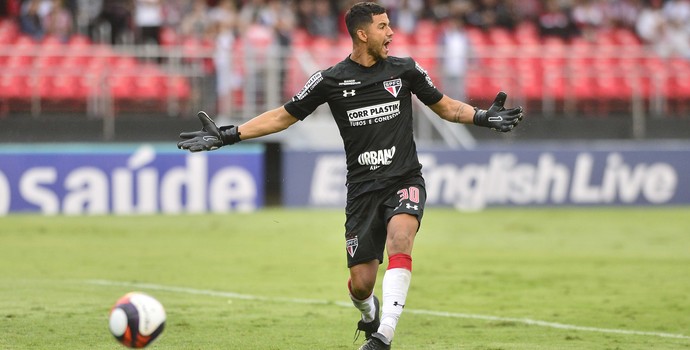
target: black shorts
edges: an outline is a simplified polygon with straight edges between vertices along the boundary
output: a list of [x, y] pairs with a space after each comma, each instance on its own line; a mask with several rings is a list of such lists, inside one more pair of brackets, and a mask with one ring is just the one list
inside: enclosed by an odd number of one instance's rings
[[416, 216], [421, 226], [426, 196], [425, 185], [422, 176], [414, 176], [380, 190], [373, 191], [362, 194], [353, 199], [348, 198], [346, 206], [346, 215], [345, 232], [348, 268], [358, 264], [365, 263], [377, 259], [382, 263], [386, 240], [388, 222], [394, 215], [405, 213]]

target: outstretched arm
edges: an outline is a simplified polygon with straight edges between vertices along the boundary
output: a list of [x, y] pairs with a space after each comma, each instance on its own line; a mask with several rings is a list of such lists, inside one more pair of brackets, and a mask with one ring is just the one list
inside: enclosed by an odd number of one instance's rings
[[180, 138], [184, 139], [177, 144], [178, 148], [188, 150], [192, 152], [207, 151], [214, 150], [226, 145], [230, 145], [244, 140], [263, 136], [281, 131], [298, 121], [298, 119], [288, 113], [284, 106], [265, 112], [254, 118], [239, 126], [235, 126], [231, 125], [218, 127], [215, 123], [205, 112], [201, 111], [197, 114], [202, 126], [201, 131], [185, 132], [181, 133]]
[[286, 109], [282, 106], [275, 109], [267, 111], [239, 126], [238, 129], [241, 140], [245, 140], [260, 137], [282, 131], [298, 121], [298, 119], [288, 113]]
[[444, 95], [439, 102], [429, 106], [435, 113], [445, 120], [456, 123], [469, 124], [473, 123], [473, 117], [475, 112], [474, 108], [470, 105], [461, 101], [455, 100], [445, 95]]

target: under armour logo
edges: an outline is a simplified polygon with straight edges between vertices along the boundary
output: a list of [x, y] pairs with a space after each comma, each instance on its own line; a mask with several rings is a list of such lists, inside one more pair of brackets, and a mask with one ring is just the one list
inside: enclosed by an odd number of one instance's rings
[[343, 97], [354, 96], [355, 96], [355, 91], [354, 89], [352, 90], [343, 90]]
[[418, 206], [416, 205], [412, 205], [408, 203], [406, 203], [406, 208], [408, 209], [419, 210]]
[[213, 142], [218, 141], [218, 138], [214, 136], [203, 136], [203, 140], [208, 142], [211, 141]]
[[403, 304], [401, 304], [396, 301], [392, 304], [395, 306], [401, 306], [399, 307], [403, 308], [406, 306]]

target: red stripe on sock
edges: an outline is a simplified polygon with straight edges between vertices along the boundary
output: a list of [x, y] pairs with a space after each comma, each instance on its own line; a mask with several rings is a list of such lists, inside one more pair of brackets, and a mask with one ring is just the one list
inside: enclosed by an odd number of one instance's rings
[[402, 268], [411, 271], [412, 269], [412, 259], [410, 255], [402, 253], [396, 254], [389, 256], [389, 263], [387, 269], [388, 270], [396, 268]]

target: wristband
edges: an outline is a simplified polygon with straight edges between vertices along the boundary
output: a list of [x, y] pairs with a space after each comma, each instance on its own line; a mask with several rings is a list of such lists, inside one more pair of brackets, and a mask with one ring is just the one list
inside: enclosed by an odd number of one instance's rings
[[473, 124], [480, 126], [483, 126], [488, 127], [485, 122], [484, 118], [487, 112], [486, 110], [480, 109], [476, 107], [474, 107], [475, 112], [473, 118]]
[[231, 145], [237, 143], [241, 141], [240, 135], [241, 135], [237, 126], [230, 125], [228, 126], [220, 126], [219, 131], [220, 135], [223, 145]]

